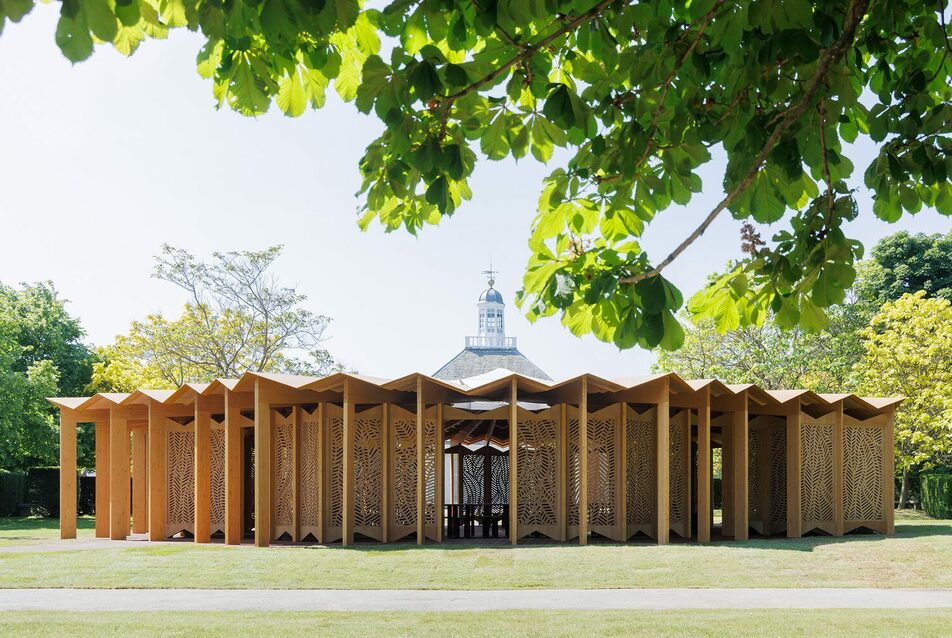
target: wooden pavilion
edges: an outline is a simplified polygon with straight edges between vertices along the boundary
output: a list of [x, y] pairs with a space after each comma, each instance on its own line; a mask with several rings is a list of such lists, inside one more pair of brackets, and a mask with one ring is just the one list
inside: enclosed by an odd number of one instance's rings
[[236, 544], [251, 534], [259, 547], [279, 540], [350, 544], [358, 540], [432, 542], [493, 532], [514, 544], [531, 535], [584, 544], [597, 537], [625, 543], [639, 534], [664, 545], [672, 535], [705, 543], [712, 538], [712, 448], [722, 448], [723, 522], [713, 533], [740, 540], [751, 534], [798, 536], [814, 531], [838, 536], [858, 529], [893, 532], [893, 413], [900, 400], [797, 390], [769, 391], [753, 385], [728, 385], [716, 380], [685, 380], [673, 373], [610, 381], [587, 373], [558, 383], [499, 369], [473, 378], [449, 380], [416, 373], [389, 381], [342, 373], [319, 378], [248, 372], [239, 379], [185, 385], [177, 389], [50, 399], [60, 409], [61, 475], [61, 538], [76, 537], [76, 424], [96, 424], [96, 536], [122, 540], [134, 532], [158, 541], [174, 536]]

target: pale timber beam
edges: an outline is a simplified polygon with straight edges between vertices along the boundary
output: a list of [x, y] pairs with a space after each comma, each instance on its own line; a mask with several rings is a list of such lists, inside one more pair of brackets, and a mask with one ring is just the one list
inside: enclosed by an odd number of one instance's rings
[[147, 429], [134, 429], [132, 435], [132, 532], [138, 534], [147, 532], [149, 528], [148, 513], [148, 474]]
[[786, 418], [786, 460], [787, 478], [786, 482], [787, 496], [787, 538], [799, 538], [802, 534], [801, 490], [801, 402], [798, 398], [790, 401], [789, 411]]
[[392, 483], [390, 479], [391, 473], [391, 446], [390, 403], [384, 403], [382, 407], [381, 460], [382, 501], [381, 506], [382, 517], [381, 522], [381, 541], [385, 543], [389, 542], [390, 536], [391, 506], [391, 495]]
[[149, 500], [149, 538], [153, 541], [166, 539], [167, 515], [167, 433], [165, 419], [165, 409], [157, 403], [153, 401], [148, 404], [148, 470], [149, 478], [148, 482]]
[[834, 521], [834, 536], [842, 536], [844, 532], [844, 479], [843, 475], [844, 457], [844, 402], [841, 400], [835, 403], [835, 418], [833, 432], [833, 499]]
[[669, 380], [665, 377], [656, 397], [657, 406], [655, 463], [656, 473], [656, 501], [655, 505], [656, 523], [656, 540], [659, 545], [668, 544], [670, 536], [670, 407]]
[[517, 379], [513, 377], [510, 384], [509, 409], [509, 433], [510, 443], [509, 447], [510, 475], [509, 535], [512, 546], [517, 544], [518, 536], [518, 417], [517, 398], [518, 394]]
[[434, 488], [436, 531], [436, 542], [443, 543], [445, 486], [444, 475], [445, 468], [444, 423], [444, 404], [440, 401], [437, 405], [437, 411], [435, 428], [436, 436], [434, 458], [435, 468], [435, 481]]
[[95, 421], [95, 469], [96, 473], [95, 482], [95, 534], [97, 538], [110, 538], [110, 512], [111, 508], [110, 489], [110, 467], [111, 463], [110, 448], [110, 433], [108, 421]]
[[416, 431], [417, 473], [416, 479], [417, 523], [417, 545], [423, 545], [425, 535], [425, 499], [424, 466], [425, 459], [424, 448], [425, 408], [422, 377], [417, 378], [416, 398], [417, 408]]
[[618, 537], [624, 542], [628, 541], [627, 529], [628, 525], [627, 506], [627, 425], [628, 417], [628, 403], [623, 401], [618, 404], [619, 412], [619, 417], [616, 428], [615, 447], [617, 454], [618, 464], [616, 473], [616, 492], [618, 496], [617, 513], [615, 523], [618, 533]]
[[241, 500], [242, 492], [241, 469], [242, 457], [242, 440], [241, 436], [239, 399], [234, 392], [226, 389], [224, 397], [225, 463], [225, 543], [229, 545], [239, 545], [241, 541], [242, 529], [241, 530], [242, 510]]
[[195, 517], [194, 528], [194, 543], [210, 543], [211, 509], [211, 492], [210, 488], [211, 474], [211, 414], [206, 397], [196, 396], [194, 406], [194, 513]]
[[350, 382], [345, 382], [343, 396], [342, 459], [342, 495], [343, 499], [342, 514], [342, 545], [347, 546], [352, 545], [354, 541], [354, 445], [355, 441], [354, 432], [355, 407], [350, 398]]
[[260, 379], [255, 379], [254, 433], [255, 437], [254, 477], [255, 481], [255, 545], [261, 547], [270, 546], [272, 525], [272, 421], [270, 397], [265, 383]]
[[895, 534], [895, 527], [894, 519], [895, 513], [895, 485], [894, 481], [895, 471], [895, 451], [894, 446], [895, 436], [894, 432], [895, 412], [890, 410], [884, 428], [883, 448], [884, 460], [883, 464], [884, 472], [884, 487], [883, 491], [885, 524], [886, 534]]
[[588, 378], [583, 376], [581, 382], [581, 388], [579, 401], [579, 463], [580, 479], [579, 502], [579, 545], [587, 545], [588, 539], [588, 468], [589, 462], [588, 425]]
[[703, 543], [711, 542], [711, 529], [712, 509], [711, 504], [712, 472], [710, 406], [710, 386], [707, 386], [700, 391], [701, 396], [701, 404], [697, 409], [697, 421], [698, 433], [697, 437], [698, 453], [697, 478], [697, 534], [698, 542]]
[[304, 409], [300, 406], [293, 406], [292, 411], [292, 525], [292, 540], [296, 542], [301, 540], [301, 454], [302, 425]]
[[114, 540], [125, 540], [130, 533], [130, 442], [126, 416], [117, 408], [111, 408], [109, 423], [110, 447], [110, 538]]
[[734, 503], [733, 514], [734, 518], [733, 523], [735, 540], [747, 540], [749, 536], [748, 483], [748, 411], [747, 392], [743, 391], [740, 396], [740, 402], [732, 414], [733, 458], [733, 467], [732, 476]]
[[569, 447], [567, 405], [564, 401], [560, 405], [560, 421], [557, 433], [559, 440], [558, 456], [559, 460], [557, 481], [558, 487], [558, 514], [560, 526], [560, 541], [565, 542], [568, 537], [568, 451]]
[[77, 511], [77, 462], [76, 458], [77, 454], [76, 440], [77, 436], [77, 418], [71, 410], [60, 409], [60, 539], [76, 539]]

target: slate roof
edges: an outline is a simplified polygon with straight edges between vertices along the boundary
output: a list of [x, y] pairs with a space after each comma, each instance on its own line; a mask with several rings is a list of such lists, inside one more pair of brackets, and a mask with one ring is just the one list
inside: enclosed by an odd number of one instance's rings
[[466, 348], [433, 374], [433, 378], [447, 380], [464, 379], [481, 375], [496, 369], [505, 369], [521, 375], [549, 381], [553, 380], [546, 373], [528, 359], [516, 348]]

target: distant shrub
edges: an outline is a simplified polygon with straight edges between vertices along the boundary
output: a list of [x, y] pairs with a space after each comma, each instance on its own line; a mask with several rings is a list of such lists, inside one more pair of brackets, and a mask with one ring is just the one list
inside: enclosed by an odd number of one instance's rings
[[722, 478], [714, 477], [712, 481], [713, 485], [713, 502], [712, 507], [715, 509], [722, 509]]
[[27, 500], [31, 507], [31, 512], [33, 515], [59, 517], [59, 484], [60, 472], [59, 467], [34, 467], [27, 470]]
[[13, 516], [17, 514], [19, 507], [25, 500], [26, 494], [27, 478], [25, 474], [20, 472], [11, 472], [6, 470], [0, 469], [0, 516]]
[[78, 513], [81, 515], [91, 515], [95, 513], [95, 476], [90, 476], [82, 475], [79, 479]]
[[952, 474], [922, 474], [920, 478], [921, 496], [922, 507], [927, 514], [935, 518], [952, 519]]

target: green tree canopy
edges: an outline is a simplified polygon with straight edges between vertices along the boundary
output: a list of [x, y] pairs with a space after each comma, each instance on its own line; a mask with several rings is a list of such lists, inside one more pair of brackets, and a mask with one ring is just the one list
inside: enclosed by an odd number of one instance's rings
[[175, 388], [187, 382], [209, 381], [215, 378], [236, 378], [247, 370], [322, 375], [341, 368], [322, 345], [323, 335], [331, 319], [302, 307], [307, 297], [285, 286], [268, 270], [281, 251], [280, 245], [261, 251], [214, 253], [211, 262], [200, 261], [184, 250], [165, 245], [162, 254], [156, 258], [155, 277], [175, 284], [187, 292], [189, 300], [179, 318], [170, 320], [157, 313], [132, 324], [128, 334], [118, 336], [114, 343], [98, 350], [102, 361], [95, 365], [94, 384], [98, 390], [129, 391], [140, 388]]
[[[784, 220], [784, 228], [729, 273], [711, 282], [692, 306], [694, 312], [726, 326], [759, 325], [771, 314], [780, 327], [815, 331], [827, 326], [825, 309], [844, 300], [863, 246], [844, 235], [843, 224], [859, 215], [852, 179], [860, 169], [876, 216], [892, 222], [927, 205], [952, 215], [952, 87], [946, 0], [668, 0], [656, 1], [596, 0], [396, 0], [377, 10], [354, 0], [63, 0], [55, 40], [71, 61], [87, 59], [99, 39], [130, 55], [145, 37], [164, 38], [169, 28], [189, 28], [207, 40], [198, 55], [198, 71], [211, 81], [217, 103], [247, 115], [263, 114], [273, 102], [290, 117], [323, 105], [329, 85], [362, 112], [376, 116], [384, 129], [360, 160], [362, 226], [376, 220], [389, 230], [403, 227], [412, 232], [455, 212], [470, 195], [469, 179], [478, 160], [532, 157], [547, 163], [558, 146], [567, 149], [544, 182], [529, 237], [531, 253], [519, 302], [530, 318], [558, 315], [575, 334], [589, 333], [620, 346], [678, 348], [684, 336], [676, 315], [683, 294], [661, 273], [726, 210], [737, 219], [768, 223]], [[641, 240], [645, 229], [674, 204], [688, 205], [702, 188], [700, 170], [716, 156], [726, 158], [721, 199], [665, 258], [648, 254]], [[3, 0], [0, 16], [15, 22], [32, 9], [35, 0]], [[862, 137], [878, 144], [874, 157], [863, 157], [847, 145]], [[658, 223], [683, 224], [663, 215]]]
[[903, 469], [903, 505], [908, 488], [909, 469], [916, 467], [952, 462], [952, 303], [943, 298], [927, 298], [924, 290], [911, 294], [905, 294], [897, 300], [884, 304], [869, 326], [862, 331], [865, 353], [857, 368], [862, 380], [861, 390], [872, 395], [906, 397], [896, 416], [896, 466]]
[[946, 234], [910, 234], [903, 231], [884, 238], [873, 249], [871, 266], [863, 275], [859, 293], [878, 306], [888, 301], [897, 300], [904, 294], [922, 290], [929, 296], [937, 296], [952, 301], [952, 230]]
[[[83, 341], [85, 334], [77, 320], [70, 316], [51, 283], [36, 283], [14, 288], [0, 284], [0, 467], [7, 469], [21, 469], [34, 465], [58, 464], [58, 433], [54, 407], [46, 401], [46, 397], [81, 395], [90, 381], [94, 356]], [[83, 431], [79, 434], [79, 465], [88, 465], [92, 452], [91, 433]]]

